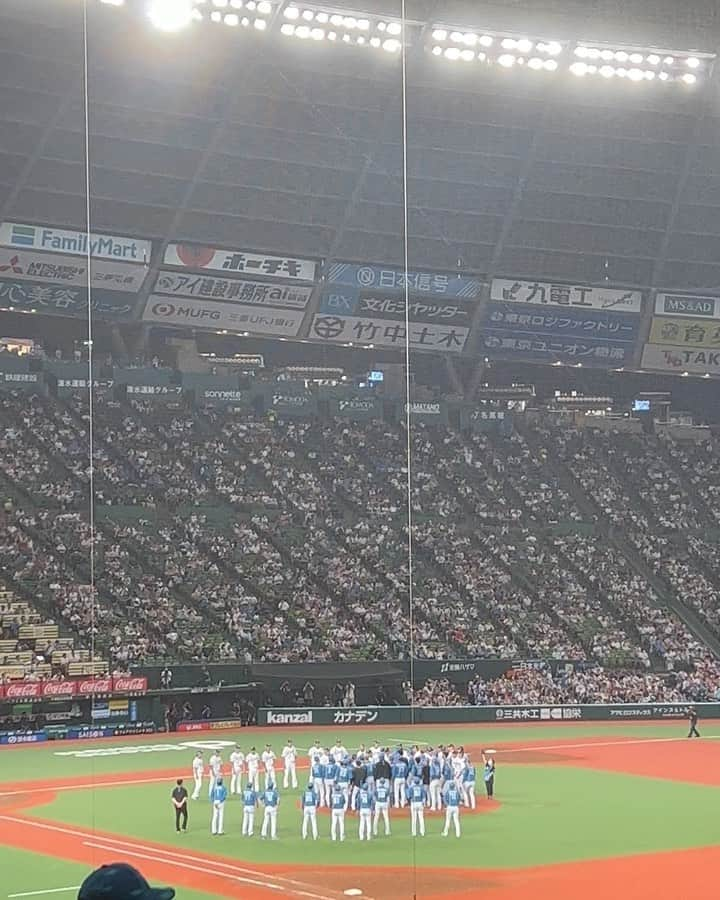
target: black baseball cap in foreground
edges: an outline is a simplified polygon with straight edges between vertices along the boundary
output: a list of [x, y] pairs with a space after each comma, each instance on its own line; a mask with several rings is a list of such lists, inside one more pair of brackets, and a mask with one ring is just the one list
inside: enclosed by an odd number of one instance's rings
[[81, 885], [78, 895], [78, 900], [173, 900], [175, 893], [174, 888], [152, 888], [138, 870], [125, 863], [113, 863], [102, 866], [90, 874]]

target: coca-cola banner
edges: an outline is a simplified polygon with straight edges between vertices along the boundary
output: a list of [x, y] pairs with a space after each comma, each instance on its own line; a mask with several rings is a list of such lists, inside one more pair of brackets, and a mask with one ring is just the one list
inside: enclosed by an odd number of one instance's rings
[[112, 679], [109, 677], [101, 677], [99, 678], [86, 678], [78, 682], [78, 695], [87, 696], [94, 694], [107, 694], [112, 692]]
[[146, 677], [130, 676], [120, 676], [112, 678], [112, 692], [116, 694], [143, 694], [147, 692], [147, 687], [148, 683]]
[[36, 682], [18, 682], [0, 686], [0, 697], [9, 700], [21, 700], [66, 698], [76, 696], [86, 697], [106, 694], [138, 695], [147, 693], [147, 677], [120, 676], [112, 678], [104, 675], [103, 677], [56, 681]]
[[38, 698], [42, 697], [42, 684], [39, 682], [20, 682], [8, 684], [0, 688], [0, 696], [4, 696], [7, 700], [18, 700]]
[[62, 681], [50, 681], [41, 683], [42, 689], [42, 698], [69, 697], [74, 696], [77, 692], [78, 683], [73, 680], [64, 680]]

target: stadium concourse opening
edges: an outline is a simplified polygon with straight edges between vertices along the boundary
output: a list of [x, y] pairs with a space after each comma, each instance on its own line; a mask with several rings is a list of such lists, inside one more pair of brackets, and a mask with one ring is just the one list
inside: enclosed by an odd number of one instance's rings
[[595, 897], [600, 889], [637, 900], [710, 896], [714, 886], [720, 721], [720, 312], [717, 15], [708, 0], [647, 0], [486, 4], [421, 0], [5, 0], [0, 6], [0, 861], [8, 898], [92, 895], [91, 869], [123, 862], [191, 900], [213, 897], [411, 900]]

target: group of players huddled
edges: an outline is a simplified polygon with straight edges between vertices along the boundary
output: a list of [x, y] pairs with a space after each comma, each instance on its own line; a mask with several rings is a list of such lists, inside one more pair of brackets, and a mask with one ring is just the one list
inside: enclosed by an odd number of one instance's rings
[[[318, 740], [308, 752], [310, 776], [306, 788], [301, 791], [302, 837], [318, 839], [317, 811], [324, 807], [330, 811], [332, 840], [345, 841], [345, 818], [347, 813], [358, 813], [360, 841], [378, 837], [381, 818], [386, 836], [391, 833], [390, 810], [409, 807], [412, 836], [425, 836], [425, 810], [445, 813], [443, 836], [448, 836], [452, 825], [457, 838], [461, 836], [460, 809], [464, 807], [474, 810], [476, 806], [476, 770], [462, 746], [419, 747], [380, 747], [376, 742], [367, 748], [363, 745], [354, 753], [349, 753], [338, 738], [334, 746], [324, 749]], [[242, 836], [254, 836], [256, 809], [264, 807], [261, 837], [277, 840], [277, 815], [280, 802], [275, 765], [276, 756], [269, 743], [260, 755], [254, 746], [245, 754], [237, 744], [230, 756], [230, 789], [224, 783], [224, 763], [217, 749], [209, 759], [209, 798], [213, 806], [211, 829], [213, 834], [224, 834], [224, 805], [230, 795], [240, 796], [243, 808]], [[297, 749], [289, 739], [282, 752], [284, 789], [297, 788]], [[493, 751], [482, 751], [482, 775], [487, 798], [494, 796], [495, 765]], [[199, 798], [205, 773], [205, 764], [202, 751], [198, 751], [193, 761], [194, 799]]]

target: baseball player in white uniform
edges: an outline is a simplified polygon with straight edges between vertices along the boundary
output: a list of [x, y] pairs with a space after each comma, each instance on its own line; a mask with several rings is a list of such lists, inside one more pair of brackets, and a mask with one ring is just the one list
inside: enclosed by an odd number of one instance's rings
[[214, 751], [209, 760], [210, 773], [209, 786], [209, 797], [212, 797], [212, 792], [217, 780], [217, 778], [222, 776], [222, 758], [218, 751]]
[[334, 758], [335, 762], [340, 763], [340, 761], [348, 755], [346, 748], [342, 744], [339, 737], [329, 752], [329, 754]]
[[313, 745], [308, 752], [309, 765], [311, 766], [316, 756], [319, 757], [322, 753], [322, 748], [319, 740], [316, 740]]
[[230, 755], [230, 761], [232, 769], [230, 791], [230, 795], [238, 795], [241, 793], [244, 755], [240, 749], [239, 745], [236, 744], [235, 748]]
[[198, 800], [202, 787], [202, 781], [205, 769], [205, 765], [202, 751], [197, 751], [192, 763], [192, 769], [194, 781], [194, 789], [192, 795], [192, 800]]
[[293, 789], [297, 788], [296, 762], [297, 758], [297, 752], [292, 740], [289, 739], [281, 754], [284, 762], [284, 768], [283, 787], [286, 789], [291, 785]]
[[275, 785], [275, 761], [276, 757], [274, 752], [268, 743], [262, 754], [262, 761], [265, 771], [265, 789], [267, 790], [270, 785]]
[[247, 773], [248, 781], [256, 791], [259, 790], [259, 770], [260, 758], [254, 746], [252, 747], [246, 756], [245, 761], [247, 768]]

